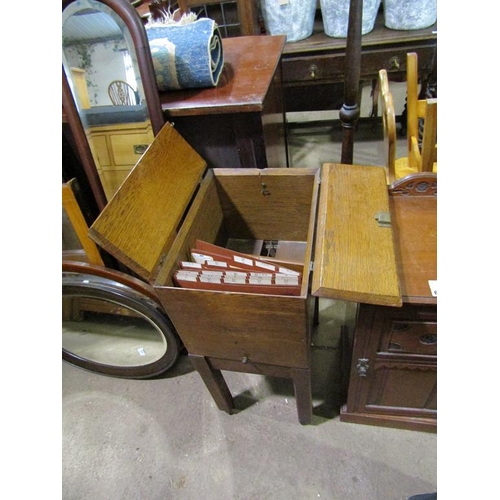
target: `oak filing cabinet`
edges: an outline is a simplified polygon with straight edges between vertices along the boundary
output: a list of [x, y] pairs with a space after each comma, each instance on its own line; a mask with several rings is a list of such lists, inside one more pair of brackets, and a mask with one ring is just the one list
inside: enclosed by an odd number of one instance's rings
[[[251, 373], [291, 379], [294, 385], [299, 422], [309, 424], [312, 420], [311, 367], [310, 345], [315, 296], [390, 306], [400, 306], [402, 302], [398, 281], [394, 243], [391, 230], [378, 225], [375, 214], [389, 210], [385, 171], [378, 167], [331, 164], [319, 169], [206, 169], [206, 163], [168, 122], [92, 226], [89, 234], [95, 242], [152, 285], [185, 346], [194, 365], [220, 409], [229, 413], [234, 410], [234, 401], [222, 375], [223, 370]], [[271, 295], [181, 288], [174, 286], [173, 276], [181, 261], [189, 260], [197, 239], [227, 247], [231, 240], [272, 240], [303, 243], [303, 256], [285, 264], [303, 273], [299, 296]]]

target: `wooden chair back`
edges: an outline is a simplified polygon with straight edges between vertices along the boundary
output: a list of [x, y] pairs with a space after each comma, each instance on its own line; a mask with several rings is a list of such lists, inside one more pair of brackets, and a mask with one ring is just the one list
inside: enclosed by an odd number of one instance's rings
[[[416, 53], [407, 53], [407, 157], [396, 159], [396, 150], [397, 136], [395, 111], [393, 98], [389, 88], [389, 82], [387, 72], [384, 68], [379, 71], [379, 81], [386, 159], [387, 176], [389, 184], [410, 173], [421, 172], [431, 172], [436, 169], [437, 163], [437, 99], [418, 99], [418, 59]], [[421, 146], [419, 139], [419, 120], [423, 118], [423, 133]]]
[[387, 72], [385, 69], [379, 71], [381, 107], [383, 125], [384, 137], [385, 165], [387, 172], [387, 179], [389, 184], [393, 183], [396, 179], [395, 163], [396, 161], [396, 150], [397, 136], [395, 111], [393, 97], [389, 90], [389, 86]]
[[[406, 102], [407, 108], [407, 130], [408, 152], [411, 151], [412, 145], [412, 138], [415, 137], [418, 139], [419, 131], [419, 116], [418, 93], [418, 57], [416, 53], [408, 53], [406, 60], [407, 67], [406, 72], [407, 98]], [[417, 171], [419, 171], [418, 164], [413, 163], [413, 160], [409, 159], [408, 162], [411, 169]]]
[[421, 146], [419, 145], [418, 134], [410, 137], [409, 164], [415, 166], [416, 171], [423, 172], [433, 172], [437, 163], [437, 99], [434, 98], [425, 100], [424, 113], [424, 126]]
[[134, 105], [138, 104], [137, 102], [136, 93], [134, 90], [127, 82], [119, 80], [115, 80], [110, 83], [108, 87], [108, 94], [114, 106], [125, 105]]

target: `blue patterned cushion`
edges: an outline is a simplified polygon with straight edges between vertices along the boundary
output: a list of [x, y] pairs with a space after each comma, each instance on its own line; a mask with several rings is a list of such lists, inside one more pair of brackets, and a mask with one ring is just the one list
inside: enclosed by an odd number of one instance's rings
[[206, 17], [187, 24], [175, 24], [158, 27], [146, 27], [158, 87], [160, 91], [187, 88], [194, 88], [213, 87], [217, 85], [224, 65], [221, 35], [215, 21]]

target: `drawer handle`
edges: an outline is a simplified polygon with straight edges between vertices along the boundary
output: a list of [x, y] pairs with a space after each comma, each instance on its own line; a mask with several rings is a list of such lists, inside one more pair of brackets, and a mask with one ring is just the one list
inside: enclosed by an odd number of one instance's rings
[[247, 364], [249, 360], [247, 356], [244, 356], [241, 361], [242, 361], [243, 364]]
[[309, 68], [310, 73], [310, 77], [311, 79], [315, 79], [318, 71], [318, 67], [315, 65], [311, 65]]
[[400, 62], [398, 57], [396, 56], [395, 56], [391, 58], [389, 62], [389, 68], [393, 70], [396, 70], [400, 68]]
[[437, 335], [433, 334], [429, 334], [425, 335], [422, 335], [419, 340], [420, 340], [420, 343], [424, 345], [433, 345], [437, 344]]
[[147, 149], [149, 145], [147, 144], [137, 144], [139, 145], [134, 145], [133, 148], [135, 154], [139, 154], [142, 155]]

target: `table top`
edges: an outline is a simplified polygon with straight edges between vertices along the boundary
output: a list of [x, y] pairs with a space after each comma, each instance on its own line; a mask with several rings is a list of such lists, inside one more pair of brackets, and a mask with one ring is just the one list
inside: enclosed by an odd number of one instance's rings
[[163, 111], [167, 117], [245, 112], [262, 112], [264, 105], [264, 101], [274, 77], [277, 68], [285, 45], [286, 37], [282, 35], [275, 36], [243, 36], [223, 39], [224, 68], [217, 87], [201, 89], [184, 89], [159, 93]]
[[395, 242], [396, 257], [403, 301], [407, 303], [430, 304], [437, 304], [437, 297], [432, 296], [429, 280], [437, 280], [437, 196], [390, 196], [391, 220]]

